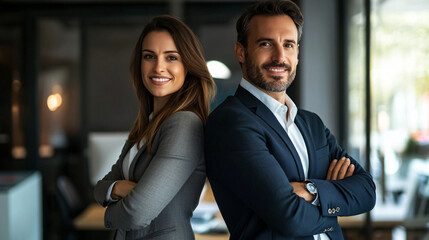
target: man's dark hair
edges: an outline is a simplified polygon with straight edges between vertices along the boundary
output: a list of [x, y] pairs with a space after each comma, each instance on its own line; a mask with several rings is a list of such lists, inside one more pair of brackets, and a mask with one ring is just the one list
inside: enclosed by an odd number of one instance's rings
[[269, 0], [265, 1], [258, 2], [248, 7], [238, 20], [236, 25], [237, 35], [237, 41], [241, 43], [245, 47], [247, 47], [248, 28], [251, 18], [257, 15], [272, 16], [285, 15], [290, 16], [297, 28], [298, 34], [298, 43], [301, 38], [303, 22], [304, 22], [302, 14], [298, 6], [293, 2], [289, 0]]

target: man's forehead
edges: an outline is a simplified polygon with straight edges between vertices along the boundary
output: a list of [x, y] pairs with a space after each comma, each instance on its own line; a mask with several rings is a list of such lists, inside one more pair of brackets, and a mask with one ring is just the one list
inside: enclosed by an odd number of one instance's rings
[[273, 16], [263, 15], [256, 15], [250, 19], [248, 33], [248, 37], [257, 38], [264, 37], [268, 38], [273, 37], [278, 37], [278, 35], [281, 35], [288, 38], [288, 39], [293, 38], [296, 42], [298, 35], [298, 31], [296, 26], [291, 17], [287, 15], [277, 15]]

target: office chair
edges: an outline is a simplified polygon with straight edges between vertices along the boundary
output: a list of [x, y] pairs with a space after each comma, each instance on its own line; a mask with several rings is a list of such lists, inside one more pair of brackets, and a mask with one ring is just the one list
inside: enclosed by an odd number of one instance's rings
[[425, 229], [428, 229], [429, 219], [429, 166], [426, 162], [424, 165], [420, 166], [419, 165], [420, 169], [415, 169], [415, 174], [416, 175], [412, 176], [413, 180], [409, 186], [410, 192], [408, 204], [407, 216], [404, 222], [404, 225], [407, 230], [407, 239], [420, 239], [429, 240], [429, 233], [427, 233], [425, 237], [421, 238], [421, 232], [425, 233]]
[[[416, 195], [415, 208], [415, 213], [414, 213], [417, 219], [421, 219], [422, 223], [426, 223], [426, 228], [429, 229], [429, 175], [420, 175], [419, 177], [418, 192]], [[429, 240], [429, 231], [428, 229], [425, 235], [422, 240]]]
[[[428, 231], [425, 236], [424, 236], [422, 240], [429, 240], [429, 231]], [[429, 226], [428, 227], [429, 229]]]
[[415, 197], [415, 209], [414, 213], [415, 217], [419, 218], [420, 217], [429, 217], [429, 175], [419, 175], [418, 182], [418, 186], [417, 191]]
[[59, 206], [61, 215], [63, 220], [63, 231], [65, 239], [70, 240], [78, 239], [76, 230], [74, 227], [73, 220], [84, 208], [84, 204], [81, 197], [76, 189], [74, 185], [67, 176], [63, 175], [57, 178], [56, 184], [56, 188], [57, 192], [56, 196], [58, 201]]

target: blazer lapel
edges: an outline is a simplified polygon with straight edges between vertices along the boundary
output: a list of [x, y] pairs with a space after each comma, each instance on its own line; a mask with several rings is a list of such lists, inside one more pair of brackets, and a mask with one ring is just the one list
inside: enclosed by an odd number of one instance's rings
[[120, 163], [119, 165], [121, 177], [123, 179], [125, 179], [123, 166], [123, 162], [126, 155], [130, 150], [132, 148], [133, 144], [128, 142], [126, 142], [121, 152], [121, 154], [119, 158], [120, 159]]
[[297, 114], [295, 119], [295, 123], [298, 127], [304, 139], [306, 145], [309, 162], [308, 178], [311, 178], [311, 176], [314, 176], [315, 171], [317, 171], [315, 160], [315, 152], [314, 145], [311, 139], [311, 133], [310, 133], [308, 128], [305, 126], [305, 122], [302, 117], [298, 114]]
[[[136, 182], [135, 175], [136, 165], [139, 160], [140, 160], [140, 155], [141, 157], [142, 153], [146, 151], [146, 141], [141, 147], [134, 157], [131, 163], [129, 170], [129, 177], [130, 181], [132, 181]], [[132, 157], [131, 155], [130, 157]]]
[[295, 162], [298, 173], [300, 179], [304, 179], [304, 174], [301, 161], [299, 156], [292, 142], [286, 132], [278, 121], [274, 115], [260, 100], [255, 97], [249, 92], [240, 86], [239, 86], [236, 92], [235, 96], [239, 98], [244, 105], [245, 105], [258, 116], [280, 136], [291, 153]]

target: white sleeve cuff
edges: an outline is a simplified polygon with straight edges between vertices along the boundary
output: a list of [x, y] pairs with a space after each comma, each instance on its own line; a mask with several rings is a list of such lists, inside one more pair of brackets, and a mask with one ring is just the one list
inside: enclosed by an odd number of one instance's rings
[[115, 182], [111, 184], [107, 192], [106, 196], [105, 201], [111, 203], [117, 202], [118, 200], [113, 199], [112, 200], [111, 195], [113, 188], [117, 181], [115, 181]]
[[318, 193], [315, 194], [315, 200], [314, 198], [313, 202], [310, 203], [315, 206], [320, 206], [319, 198], [318, 197]]

